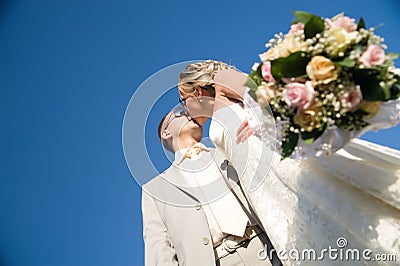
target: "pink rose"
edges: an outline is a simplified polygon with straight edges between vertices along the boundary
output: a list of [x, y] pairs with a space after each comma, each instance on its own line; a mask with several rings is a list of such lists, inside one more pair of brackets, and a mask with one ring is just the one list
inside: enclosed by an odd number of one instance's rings
[[376, 45], [369, 45], [367, 49], [362, 55], [359, 59], [359, 62], [363, 64], [364, 66], [369, 67], [376, 65], [380, 65], [384, 63], [385, 59], [385, 53], [383, 49], [380, 46]]
[[263, 63], [261, 67], [261, 73], [263, 78], [268, 82], [275, 82], [275, 80], [273, 76], [272, 77], [271, 68], [271, 62], [269, 61], [267, 61]]
[[293, 33], [298, 31], [300, 30], [304, 30], [304, 24], [302, 23], [295, 23], [297, 24], [292, 24], [290, 27], [289, 33]]
[[335, 28], [339, 27], [343, 28], [348, 32], [352, 32], [356, 30], [357, 28], [357, 24], [355, 23], [355, 19], [353, 19], [347, 16], [344, 16], [337, 19], [333, 22], [329, 18], [325, 19], [325, 21], [331, 28]]
[[311, 104], [314, 98], [314, 89], [311, 82], [307, 81], [305, 84], [294, 82], [286, 85], [286, 87], [283, 92], [283, 96], [286, 103], [290, 106], [298, 107], [300, 111], [301, 110], [308, 108]]
[[362, 93], [359, 86], [356, 86], [355, 88], [351, 90], [347, 93], [341, 97], [342, 102], [345, 106], [345, 109], [348, 111], [354, 111], [358, 109], [362, 100]]

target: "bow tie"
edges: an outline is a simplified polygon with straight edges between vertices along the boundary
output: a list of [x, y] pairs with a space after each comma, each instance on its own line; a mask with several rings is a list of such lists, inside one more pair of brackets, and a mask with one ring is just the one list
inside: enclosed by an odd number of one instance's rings
[[193, 156], [195, 155], [195, 156], [199, 155], [202, 151], [209, 152], [210, 150], [208, 148], [204, 147], [199, 143], [197, 143], [187, 150], [184, 155], [180, 162], [179, 161], [178, 165], [184, 161], [186, 159], [192, 159]]

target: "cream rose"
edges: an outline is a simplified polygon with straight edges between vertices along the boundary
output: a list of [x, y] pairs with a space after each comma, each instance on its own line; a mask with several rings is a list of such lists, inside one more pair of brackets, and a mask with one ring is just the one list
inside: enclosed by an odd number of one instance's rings
[[307, 74], [311, 80], [315, 83], [322, 83], [326, 84], [332, 81], [337, 79], [338, 75], [337, 70], [335, 66], [332, 61], [329, 60], [329, 59], [322, 56], [314, 56], [307, 66], [306, 69]]
[[282, 57], [286, 57], [290, 55], [289, 47], [290, 45], [288, 41], [284, 41], [287, 39], [285, 39], [282, 43], [275, 47], [276, 50], [274, 54], [276, 57], [277, 58]]
[[328, 45], [333, 46], [337, 46], [346, 44], [347, 40], [347, 34], [348, 34], [346, 30], [340, 27], [336, 27], [338, 28], [330, 28], [328, 31]]
[[288, 34], [285, 38], [282, 43], [275, 47], [280, 58], [281, 57], [286, 57], [295, 52], [301, 51], [302, 49], [307, 47], [307, 43], [299, 38], [292, 34]]
[[271, 48], [267, 51], [261, 54], [259, 54], [259, 57], [262, 62], [265, 62], [271, 60], [277, 59], [279, 56], [278, 57], [276, 48], [272, 48], [274, 47]]
[[295, 115], [293, 121], [307, 132], [310, 132], [315, 129], [321, 127], [321, 121], [322, 121], [318, 113], [322, 111], [322, 108], [320, 104], [314, 104], [307, 109], [302, 110]]
[[348, 46], [354, 41], [357, 39], [358, 33], [357, 31], [349, 32], [347, 32], [345, 28], [339, 27], [335, 27], [337, 28], [331, 28], [327, 31], [326, 35], [327, 41], [327, 51], [332, 55], [337, 55], [341, 52], [345, 51]]

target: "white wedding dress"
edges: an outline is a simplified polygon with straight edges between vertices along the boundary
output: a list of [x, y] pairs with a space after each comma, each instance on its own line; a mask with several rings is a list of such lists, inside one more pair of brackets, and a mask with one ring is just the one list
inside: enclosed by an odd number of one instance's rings
[[[235, 104], [215, 111], [211, 122], [209, 136], [217, 148], [224, 152], [238, 172], [247, 197], [258, 215], [284, 265], [363, 265], [367, 264], [398, 265], [400, 257], [400, 152], [389, 148], [358, 139], [354, 139], [344, 148], [328, 157], [323, 157], [304, 160], [298, 160], [287, 158], [281, 161], [279, 156], [267, 141], [252, 136], [244, 143], [236, 144], [236, 130], [246, 116], [244, 111], [239, 105]], [[380, 254], [384, 254], [387, 260], [390, 253], [395, 255], [398, 262], [382, 261], [373, 261]], [[330, 254], [323, 249], [334, 250]]]

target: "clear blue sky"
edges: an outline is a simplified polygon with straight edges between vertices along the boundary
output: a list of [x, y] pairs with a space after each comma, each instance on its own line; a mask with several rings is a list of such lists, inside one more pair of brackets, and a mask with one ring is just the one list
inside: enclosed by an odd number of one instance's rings
[[[143, 253], [141, 206], [141, 190], [132, 177], [125, 162], [121, 141], [122, 125], [125, 109], [135, 89], [153, 73], [169, 65], [188, 60], [212, 58], [232, 63], [245, 72], [258, 59], [257, 54], [264, 51], [264, 45], [274, 33], [287, 30], [293, 17], [291, 10], [302, 10], [328, 17], [343, 11], [355, 18], [363, 16], [369, 26], [386, 24], [376, 32], [385, 38], [390, 51], [399, 52], [400, 4], [397, 0], [344, 1], [299, 0], [261, 1], [103, 1], [61, 0], [21, 1], [0, 0], [0, 187], [0, 265], [143, 265]], [[365, 134], [364, 139], [399, 149], [400, 128]], [[167, 166], [154, 132], [148, 130], [147, 143], [155, 162], [163, 169]], [[176, 91], [167, 95], [169, 101], [155, 109], [153, 115], [160, 116], [176, 103]]]

